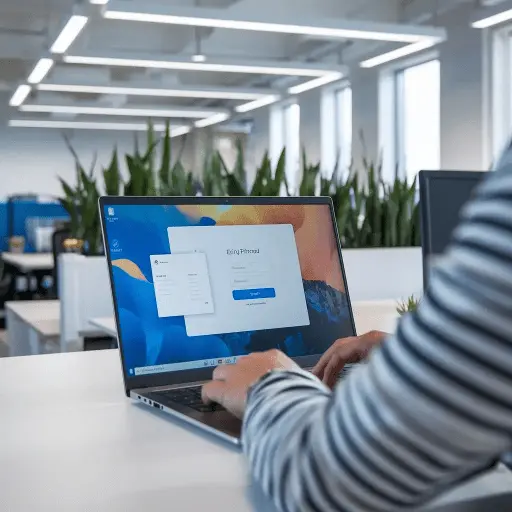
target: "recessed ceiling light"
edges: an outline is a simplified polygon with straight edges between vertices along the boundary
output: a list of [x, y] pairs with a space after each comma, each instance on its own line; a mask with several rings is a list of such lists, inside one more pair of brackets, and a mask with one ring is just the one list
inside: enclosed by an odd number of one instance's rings
[[317, 77], [325, 75], [332, 72], [332, 69], [320, 68], [313, 66], [296, 67], [297, 62], [292, 65], [272, 65], [250, 64], [216, 63], [211, 62], [201, 63], [182, 61], [176, 61], [154, 60], [108, 57], [65, 55], [64, 62], [71, 64], [106, 66], [137, 67], [149, 69], [153, 68], [158, 69], [167, 69], [197, 71], [205, 71], [231, 73], [266, 74], [276, 75], [305, 76]]
[[18, 107], [23, 104], [23, 103], [30, 93], [32, 88], [28, 85], [24, 84], [19, 86], [15, 92], [10, 100], [9, 105], [13, 107]]
[[28, 78], [28, 82], [31, 84], [37, 84], [41, 82], [47, 75], [53, 66], [55, 62], [51, 59], [47, 58], [41, 58], [38, 62], [31, 73]]
[[479, 20], [472, 23], [472, 27], [480, 29], [483, 29], [503, 23], [507, 21], [512, 20], [512, 9], [510, 9], [484, 18]]
[[201, 120], [195, 122], [195, 126], [198, 128], [202, 128], [216, 124], [226, 121], [229, 117], [229, 115], [227, 114], [217, 114]]
[[435, 40], [430, 40], [408, 45], [406, 46], [363, 61], [359, 64], [363, 68], [372, 68], [421, 51], [432, 47], [441, 41]]
[[141, 117], [180, 118], [202, 118], [222, 113], [217, 110], [172, 109], [129, 108], [98, 107], [90, 106], [64, 105], [33, 105], [28, 104], [20, 106], [20, 110], [26, 112], [53, 113], [84, 115], [105, 115], [118, 116]]
[[87, 16], [72, 15], [69, 20], [53, 44], [50, 50], [53, 53], [65, 53], [81, 32], [85, 26], [88, 20]]
[[[110, 19], [180, 25], [266, 32], [316, 36], [321, 37], [344, 39], [357, 39], [412, 43], [418, 41], [427, 36], [425, 28], [412, 27], [408, 29], [399, 25], [389, 25], [389, 29], [383, 24], [374, 24], [366, 22], [355, 22], [351, 20], [336, 20], [336, 26], [316, 26], [304, 24], [294, 24], [223, 18], [212, 10], [202, 10], [206, 15], [173, 15], [109, 9], [104, 13], [104, 17]], [[419, 32], [414, 34], [414, 29]]]
[[265, 92], [251, 92], [240, 89], [236, 89], [222, 88], [209, 90], [200, 88], [182, 89], [149, 88], [143, 87], [106, 86], [92, 85], [41, 83], [37, 87], [38, 90], [45, 91], [69, 93], [127, 95], [144, 96], [167, 97], [197, 98], [214, 99], [253, 100], [261, 98], [267, 95]]

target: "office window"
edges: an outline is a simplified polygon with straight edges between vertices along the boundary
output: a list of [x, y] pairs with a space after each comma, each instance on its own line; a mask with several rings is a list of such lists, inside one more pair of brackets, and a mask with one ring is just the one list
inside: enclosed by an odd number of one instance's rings
[[300, 105], [294, 103], [279, 104], [272, 107], [270, 113], [270, 138], [269, 142], [270, 148], [270, 157], [274, 169], [277, 164], [282, 151], [286, 146], [286, 176], [290, 192], [293, 193], [298, 189], [301, 150], [300, 147]]
[[440, 61], [432, 60], [396, 72], [395, 80], [396, 104], [396, 151], [398, 167], [401, 175], [406, 176], [412, 181], [420, 170], [434, 170], [440, 168]]
[[337, 164], [341, 173], [346, 173], [350, 168], [352, 161], [352, 89], [346, 85], [332, 89], [326, 88], [322, 94], [321, 117], [321, 153], [322, 173], [327, 177], [331, 176]]

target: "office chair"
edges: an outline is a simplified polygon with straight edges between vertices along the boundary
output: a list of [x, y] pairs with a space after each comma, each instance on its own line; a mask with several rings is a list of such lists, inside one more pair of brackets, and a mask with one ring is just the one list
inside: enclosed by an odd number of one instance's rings
[[[12, 298], [12, 285], [13, 279], [11, 274], [5, 273], [5, 267], [2, 261], [0, 259], [0, 311], [4, 311], [4, 303]], [[0, 328], [4, 329], [5, 325], [5, 319], [0, 316]]]

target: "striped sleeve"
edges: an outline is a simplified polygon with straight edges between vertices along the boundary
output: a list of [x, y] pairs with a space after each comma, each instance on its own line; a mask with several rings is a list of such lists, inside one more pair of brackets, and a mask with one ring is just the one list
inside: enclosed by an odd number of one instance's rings
[[352, 372], [332, 393], [307, 372], [273, 373], [256, 385], [250, 393], [243, 429], [244, 449], [255, 477], [282, 511], [396, 511], [420, 504], [450, 483], [511, 448], [512, 444], [512, 164], [488, 178], [463, 213], [463, 221], [454, 234], [453, 242], [442, 264], [434, 273], [418, 312], [402, 319], [396, 332], [372, 354], [369, 363]]

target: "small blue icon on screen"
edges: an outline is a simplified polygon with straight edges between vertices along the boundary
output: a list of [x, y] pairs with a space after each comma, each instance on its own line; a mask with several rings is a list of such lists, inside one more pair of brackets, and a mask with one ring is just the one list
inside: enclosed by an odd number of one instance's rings
[[109, 207], [108, 210], [108, 215], [110, 216], [114, 216], [115, 214], [114, 208], [113, 207]]
[[129, 371], [130, 375], [133, 375], [134, 372], [133, 369], [130, 369]]

